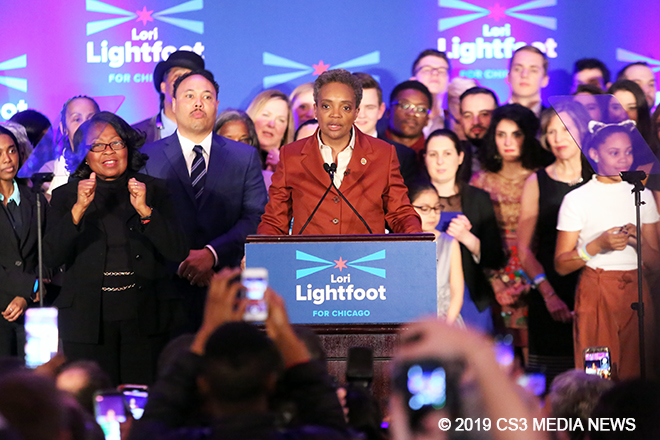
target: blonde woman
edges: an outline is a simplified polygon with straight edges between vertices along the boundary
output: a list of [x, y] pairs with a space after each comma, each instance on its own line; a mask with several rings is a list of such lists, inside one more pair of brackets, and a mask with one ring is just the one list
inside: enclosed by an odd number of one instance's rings
[[294, 133], [295, 132], [290, 102], [285, 94], [277, 90], [272, 89], [261, 92], [253, 99], [246, 112], [254, 122], [259, 142], [260, 147], [264, 160], [266, 170], [275, 171], [276, 167], [279, 162], [279, 150], [282, 146], [292, 142]]

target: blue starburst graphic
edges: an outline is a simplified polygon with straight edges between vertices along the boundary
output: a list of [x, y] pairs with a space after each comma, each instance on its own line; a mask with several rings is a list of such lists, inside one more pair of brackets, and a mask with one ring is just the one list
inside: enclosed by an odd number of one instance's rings
[[616, 48], [616, 60], [619, 61], [628, 63], [639, 62], [644, 62], [648, 63], [652, 70], [656, 72], [660, 71], [660, 61], [655, 59], [644, 56], [621, 48]]
[[[270, 88], [293, 80], [315, 72], [315, 67], [308, 65], [266, 52], [264, 52], [262, 56], [263, 65], [268, 66], [280, 67], [292, 69], [296, 69], [296, 71], [292, 72], [269, 75], [263, 78], [263, 88]], [[378, 64], [380, 61], [380, 51], [375, 51], [339, 64], [333, 65], [332, 68], [338, 68], [351, 69], [356, 67], [360, 67]], [[377, 80], [379, 78], [373, 77]]]
[[[122, 17], [88, 22], [86, 30], [88, 35], [94, 34], [137, 18], [139, 14], [96, 0], [86, 0], [86, 11], [118, 15]], [[170, 8], [151, 14], [154, 19], [200, 34], [204, 34], [204, 24], [202, 21], [178, 18], [168, 17], [171, 15], [194, 11], [198, 11], [203, 9], [203, 0], [190, 0]]]
[[[0, 76], [0, 84], [23, 92], [27, 92], [27, 79], [10, 76], [4, 76]], [[0, 63], [0, 71], [13, 70], [27, 67], [27, 55], [25, 54], [20, 56]]]
[[[438, 30], [442, 31], [488, 16], [491, 12], [489, 9], [479, 6], [471, 4], [461, 0], [439, 0], [439, 7], [463, 10], [473, 12], [469, 14], [438, 19]], [[519, 12], [534, 9], [549, 7], [557, 5], [557, 0], [534, 0], [505, 10], [504, 14], [533, 24], [553, 30], [557, 30], [557, 19], [553, 17], [523, 13]]]
[[[301, 251], [296, 251], [296, 260], [317, 263], [320, 265], [296, 270], [296, 280], [335, 266], [335, 263], [312, 255]], [[382, 250], [346, 263], [346, 266], [360, 270], [382, 278], [386, 278], [386, 270], [381, 268], [377, 268], [361, 265], [364, 263], [386, 259], [386, 250]]]

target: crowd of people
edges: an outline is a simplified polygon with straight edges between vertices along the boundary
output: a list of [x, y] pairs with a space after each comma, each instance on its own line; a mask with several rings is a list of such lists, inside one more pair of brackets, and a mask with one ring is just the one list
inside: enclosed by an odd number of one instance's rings
[[[637, 302], [637, 241], [641, 242], [646, 323], [646, 375], [654, 376], [654, 288], [660, 280], [658, 167], [654, 161], [660, 147], [660, 111], [655, 106], [654, 72], [643, 62], [628, 64], [611, 84], [609, 70], [599, 59], [577, 60], [571, 94], [544, 107], [540, 91], [549, 84], [547, 56], [532, 45], [515, 50], [509, 65], [510, 100], [501, 106], [494, 92], [462, 77], [453, 78], [446, 53], [425, 49], [413, 62], [411, 77], [395, 86], [386, 101], [379, 83], [368, 73], [331, 69], [287, 95], [276, 89], [261, 91], [246, 109], [218, 109], [219, 86], [199, 55], [180, 50], [156, 65], [153, 82], [160, 99], [159, 113], [132, 126], [83, 94], [64, 103], [57, 128], [36, 110], [21, 111], [0, 127], [0, 312], [0, 357], [24, 357], [26, 311], [40, 300], [58, 308], [64, 367], [50, 363], [36, 376], [9, 362], [0, 373], [0, 414], [8, 420], [8, 438], [47, 438], [15, 420], [14, 402], [2, 404], [5, 389], [44, 389], [44, 405], [57, 406], [62, 421], [56, 430], [75, 430], [89, 418], [90, 390], [75, 384], [95, 382], [95, 389], [129, 383], [154, 386], [144, 417], [130, 429], [132, 438], [173, 437], [282, 438], [348, 438], [353, 434], [325, 369], [317, 364], [287, 321], [282, 299], [270, 291], [266, 334], [240, 321], [235, 267], [241, 266], [247, 235], [433, 233], [437, 248], [437, 274], [427, 280], [437, 285], [438, 320], [419, 322], [403, 332], [394, 370], [418, 359], [458, 359], [464, 368], [459, 395], [482, 409], [465, 413], [530, 421], [545, 414], [497, 367], [487, 335], [510, 335], [520, 367], [545, 374], [551, 389], [546, 409], [550, 415], [576, 394], [561, 395], [564, 388], [589, 388], [580, 396], [595, 413], [619, 414], [612, 393], [644, 393], [633, 381], [614, 389], [581, 375], [586, 347], [608, 346], [614, 378], [622, 381], [640, 376], [638, 313], [630, 305]], [[443, 411], [413, 423], [394, 381], [390, 412], [393, 439], [408, 439], [429, 431]], [[637, 237], [632, 187], [619, 173], [640, 169], [652, 173], [641, 196], [641, 237]], [[281, 392], [297, 409], [287, 424], [272, 415], [272, 397]], [[44, 298], [38, 297], [38, 220], [43, 226]], [[42, 192], [28, 180], [33, 172], [54, 173]], [[82, 397], [79, 405], [53, 390], [57, 387]], [[492, 432], [492, 438], [517, 438], [516, 434]], [[463, 414], [459, 404], [446, 414]], [[584, 410], [571, 416], [589, 418]], [[536, 438], [528, 431], [519, 438]]]

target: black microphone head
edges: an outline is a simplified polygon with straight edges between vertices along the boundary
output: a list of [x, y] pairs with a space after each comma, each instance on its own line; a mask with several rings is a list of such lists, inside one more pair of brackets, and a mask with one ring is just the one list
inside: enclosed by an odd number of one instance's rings
[[325, 163], [323, 165], [324, 170], [329, 173], [331, 170], [331, 168], [329, 164]]
[[332, 172], [336, 172], [337, 168], [337, 164], [335, 163], [333, 163], [329, 165], [330, 169]]

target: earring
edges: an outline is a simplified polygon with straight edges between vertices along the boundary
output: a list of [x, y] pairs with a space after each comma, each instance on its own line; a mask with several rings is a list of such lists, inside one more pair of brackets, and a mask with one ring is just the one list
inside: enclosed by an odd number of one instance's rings
[[593, 159], [595, 163], [598, 163], [599, 162], [598, 159]]

